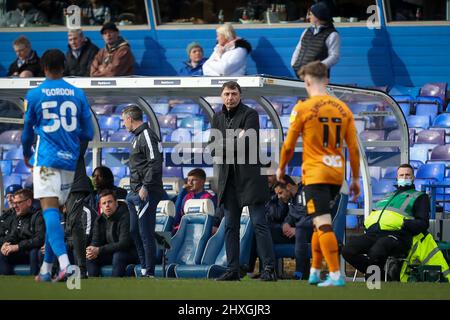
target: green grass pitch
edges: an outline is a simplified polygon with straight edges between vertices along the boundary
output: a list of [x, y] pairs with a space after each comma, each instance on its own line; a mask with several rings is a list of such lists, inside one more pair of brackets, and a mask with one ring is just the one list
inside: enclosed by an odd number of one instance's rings
[[397, 299], [413, 299], [450, 300], [450, 285], [446, 283], [381, 283], [381, 290], [369, 290], [364, 283], [347, 283], [346, 287], [336, 288], [320, 288], [308, 285], [306, 281], [282, 280], [275, 282], [263, 282], [251, 279], [244, 279], [239, 282], [218, 282], [211, 280], [173, 279], [148, 279], [124, 278], [120, 279], [104, 278], [81, 280], [81, 290], [69, 290], [65, 283], [36, 283], [31, 277], [4, 276], [0, 278], [0, 300], [15, 299], [124, 299], [198, 300], [230, 300], [251, 299], [260, 300], [269, 299], [278, 300], [333, 299], [348, 299], [352, 300], [365, 299], [371, 300], [382, 299], [390, 300]]

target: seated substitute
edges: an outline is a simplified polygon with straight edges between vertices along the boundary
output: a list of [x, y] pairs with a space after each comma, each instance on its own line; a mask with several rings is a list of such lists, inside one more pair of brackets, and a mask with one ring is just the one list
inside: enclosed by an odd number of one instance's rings
[[15, 192], [13, 205], [15, 210], [16, 216], [13, 222], [11, 231], [5, 238], [0, 250], [0, 274], [5, 275], [9, 275], [13, 274], [13, 267], [18, 264], [30, 264], [30, 268], [32, 275], [37, 275], [39, 271], [40, 259], [39, 249], [44, 245], [45, 239], [45, 226], [41, 212], [34, 209], [32, 205], [33, 201], [33, 192], [28, 189], [22, 189]]
[[301, 184], [296, 184], [290, 176], [286, 175], [284, 179], [285, 183], [278, 183], [275, 188], [275, 192], [280, 200], [288, 205], [288, 212], [282, 224], [277, 228], [271, 228], [272, 236], [274, 243], [284, 243], [289, 242], [289, 239], [295, 239], [295, 254], [296, 266], [294, 276], [297, 279], [307, 280], [309, 277], [310, 263], [309, 242], [310, 244], [313, 231], [313, 227], [312, 216], [307, 214]]
[[211, 199], [216, 207], [216, 199], [215, 194], [211, 191], [204, 190], [204, 186], [206, 179], [206, 174], [204, 170], [199, 168], [197, 168], [188, 172], [187, 181], [183, 188], [182, 192], [178, 194], [175, 205], [176, 211], [175, 219], [174, 224], [174, 233], [178, 230], [181, 219], [184, 214], [184, 206], [187, 200], [192, 199]]
[[102, 213], [95, 221], [91, 245], [86, 248], [86, 252], [88, 276], [93, 277], [99, 277], [101, 266], [108, 265], [112, 265], [112, 277], [121, 277], [125, 276], [127, 263], [137, 263], [137, 256], [132, 243], [130, 232], [130, 216], [127, 205], [123, 202], [117, 200], [115, 193], [111, 190], [103, 190], [99, 196]]
[[5, 190], [5, 197], [7, 200], [8, 208], [4, 210], [0, 216], [0, 246], [4, 241], [5, 237], [11, 232], [13, 224], [16, 214], [14, 207], [14, 193], [22, 189], [22, 185], [14, 184], [9, 186]]
[[114, 192], [119, 200], [125, 200], [127, 195], [127, 190], [121, 188], [114, 185], [114, 176], [110, 168], [105, 166], [98, 166], [93, 170], [92, 177], [92, 181], [94, 186], [94, 190], [95, 202], [94, 206], [98, 211], [100, 213], [99, 195], [101, 191], [106, 189], [114, 191]]
[[406, 256], [411, 246], [413, 236], [422, 233], [426, 233], [429, 225], [430, 200], [427, 194], [416, 190], [414, 184], [414, 171], [411, 165], [407, 164], [403, 164], [399, 166], [397, 173], [397, 190], [386, 195], [386, 197], [375, 204], [373, 210], [365, 220], [364, 224], [365, 230], [365, 234], [351, 238], [347, 242], [344, 247], [342, 253], [345, 260], [359, 271], [365, 274], [368, 267], [372, 265], [378, 265], [383, 272], [387, 258], [390, 256]]

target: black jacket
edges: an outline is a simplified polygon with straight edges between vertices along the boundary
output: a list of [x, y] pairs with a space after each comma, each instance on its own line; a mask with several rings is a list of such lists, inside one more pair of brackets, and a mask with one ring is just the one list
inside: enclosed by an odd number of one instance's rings
[[4, 242], [4, 240], [7, 235], [11, 232], [16, 214], [14, 209], [13, 208], [9, 208], [9, 209], [3, 211], [2, 215], [0, 217], [0, 247]]
[[38, 77], [43, 76], [43, 74], [40, 63], [40, 59], [36, 52], [37, 51], [31, 51], [30, 55], [26, 60], [24, 64], [19, 68], [17, 64], [18, 59], [17, 59], [9, 66], [9, 70], [8, 71], [7, 76], [11, 76], [15, 73], [19, 74], [24, 71], [27, 70], [32, 72], [34, 77]]
[[69, 45], [66, 55], [66, 62], [64, 74], [66, 76], [70, 76], [89, 77], [91, 64], [99, 49], [96, 45], [91, 42], [89, 38], [85, 38], [85, 41], [80, 50], [81, 50], [77, 59], [73, 54], [72, 50]]
[[265, 209], [266, 219], [269, 224], [280, 224], [284, 222], [286, 218], [289, 211], [289, 206], [285, 203], [278, 199], [278, 196], [275, 194], [271, 196], [269, 201], [265, 204]]
[[41, 212], [37, 211], [32, 208], [26, 215], [18, 216], [14, 219], [13, 226], [10, 233], [5, 238], [5, 242], [9, 242], [12, 244], [19, 244], [19, 251], [23, 252], [28, 251], [32, 249], [37, 249], [41, 248], [44, 244], [45, 240], [45, 226], [43, 218]]
[[74, 179], [73, 183], [71, 187], [71, 192], [81, 192], [92, 193], [93, 191], [92, 183], [86, 172], [86, 167], [84, 158], [85, 156], [86, 150], [88, 146], [88, 141], [80, 141], [80, 154], [77, 162], [77, 166], [75, 172]]
[[[250, 146], [252, 142], [246, 139], [244, 150], [246, 154], [238, 154], [236, 146], [237, 138], [233, 139], [235, 144], [234, 164], [226, 164], [226, 149], [223, 153], [222, 164], [218, 164], [219, 175], [218, 178], [218, 207], [224, 199], [224, 194], [226, 183], [229, 178], [229, 173], [232, 172], [236, 188], [234, 195], [238, 202], [239, 206], [243, 207], [248, 205], [263, 204], [269, 200], [269, 190], [267, 177], [261, 174], [261, 165], [258, 158], [255, 164], [251, 164], [248, 160], [251, 159], [251, 152], [258, 152], [259, 147], [254, 145]], [[259, 135], [259, 117], [257, 112], [240, 102], [238, 106], [229, 113], [223, 105], [222, 111], [215, 114], [213, 118], [212, 128], [220, 130], [223, 136], [223, 141], [215, 141], [213, 136], [211, 141], [216, 147], [225, 149], [226, 143], [226, 129], [244, 129], [242, 130], [254, 129]], [[244, 164], [238, 164], [238, 155], [240, 159], [245, 159]], [[214, 149], [211, 152], [213, 157], [219, 156]]]
[[302, 188], [300, 184], [298, 190], [293, 198], [288, 202], [289, 210], [284, 222], [288, 223], [291, 227], [313, 228], [312, 216], [307, 214], [305, 204], [303, 203]]
[[132, 143], [129, 162], [130, 172], [130, 184], [131, 190], [137, 193], [143, 184], [149, 193], [157, 193], [162, 196], [164, 192], [162, 181], [162, 168], [163, 158], [161, 142], [155, 133], [149, 127], [147, 123], [144, 123], [133, 131], [135, 136]]
[[126, 204], [120, 201], [117, 211], [111, 216], [109, 218], [102, 214], [95, 221], [91, 245], [99, 248], [99, 255], [106, 254], [111, 254], [120, 251], [129, 251], [132, 245], [130, 231], [130, 220], [128, 208]]

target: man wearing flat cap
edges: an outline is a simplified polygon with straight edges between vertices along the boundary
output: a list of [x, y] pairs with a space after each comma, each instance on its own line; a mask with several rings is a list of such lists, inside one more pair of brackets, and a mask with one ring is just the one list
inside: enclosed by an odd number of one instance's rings
[[105, 47], [100, 50], [95, 57], [91, 65], [90, 73], [91, 77], [110, 77], [132, 75], [134, 70], [134, 65], [135, 61], [129, 44], [120, 36], [118, 27], [112, 22], [107, 22], [102, 27], [100, 32], [105, 42]]
[[331, 11], [327, 4], [323, 2], [318, 2], [311, 7], [308, 15], [312, 26], [306, 29], [302, 34], [293, 54], [291, 61], [291, 65], [297, 77], [299, 77], [298, 72], [302, 66], [314, 61], [320, 61], [328, 67], [328, 78], [330, 75], [330, 68], [338, 62], [340, 55], [340, 36], [333, 24]]

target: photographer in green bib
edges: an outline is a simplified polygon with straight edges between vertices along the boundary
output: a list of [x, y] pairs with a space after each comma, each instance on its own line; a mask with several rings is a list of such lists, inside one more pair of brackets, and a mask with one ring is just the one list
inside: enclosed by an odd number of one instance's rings
[[[414, 169], [408, 164], [403, 164], [398, 167], [397, 174], [397, 191], [387, 194], [385, 198], [379, 201], [374, 205], [373, 210], [365, 219], [364, 225], [365, 231], [364, 235], [353, 237], [348, 241], [343, 249], [342, 253], [345, 260], [359, 271], [365, 274], [368, 267], [372, 265], [380, 266], [383, 275], [387, 258], [392, 256], [406, 258], [411, 248], [413, 237], [422, 233], [426, 235], [429, 224], [430, 200], [427, 194], [416, 190], [414, 184]], [[400, 267], [398, 269], [395, 276], [390, 275], [390, 280], [399, 280]]]

